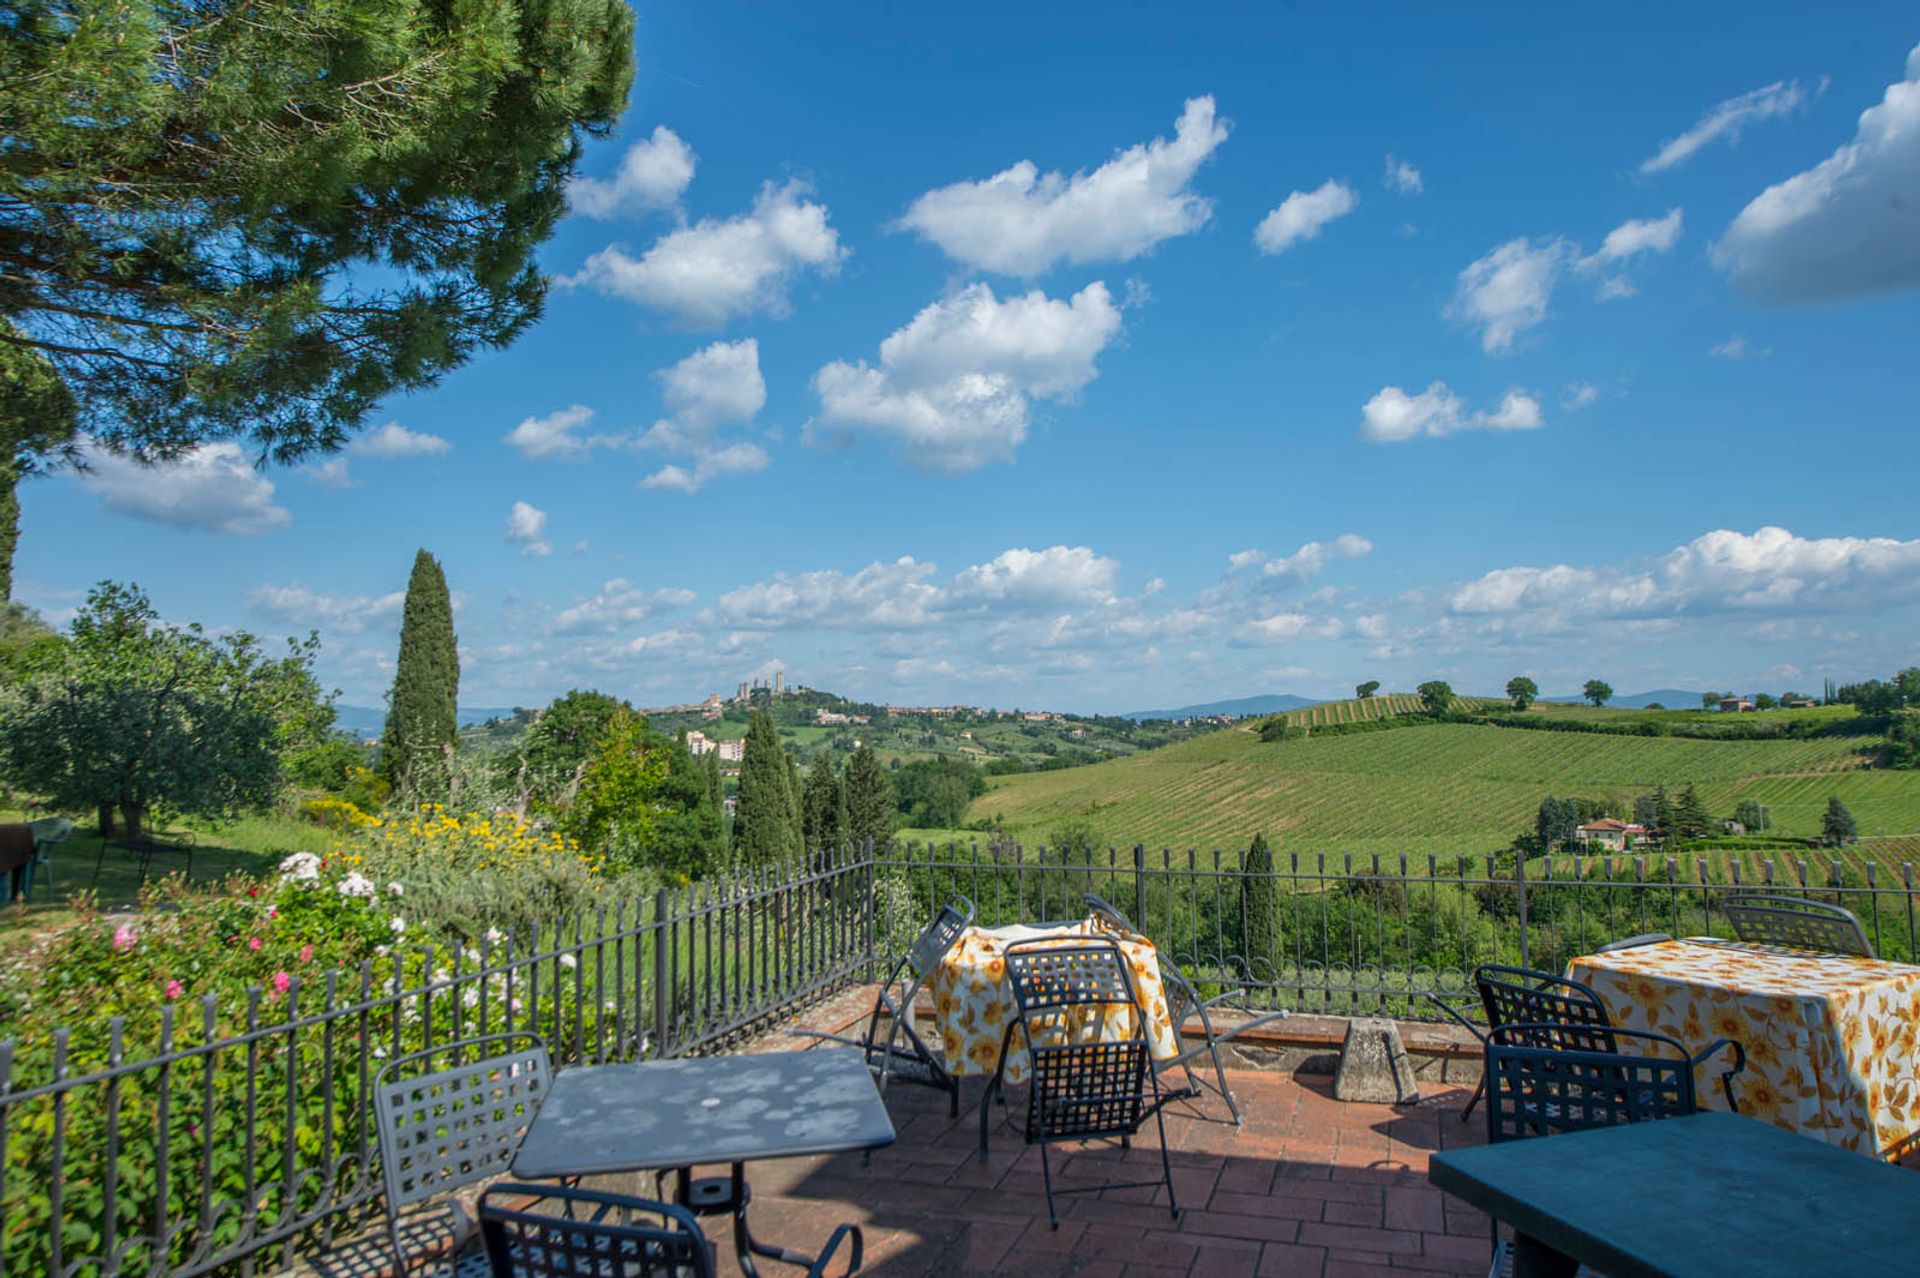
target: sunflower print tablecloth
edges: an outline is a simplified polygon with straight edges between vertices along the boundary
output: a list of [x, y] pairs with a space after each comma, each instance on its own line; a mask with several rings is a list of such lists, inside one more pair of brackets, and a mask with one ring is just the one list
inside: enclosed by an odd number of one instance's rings
[[[1157, 1059], [1170, 1059], [1178, 1055], [1178, 1040], [1163, 990], [1155, 946], [1142, 936], [1110, 932], [1091, 919], [1065, 927], [1038, 928], [1020, 925], [991, 929], [970, 926], [950, 951], [930, 981], [936, 1023], [942, 1038], [948, 1070], [958, 1076], [990, 1076], [998, 1064], [1004, 1034], [1017, 1011], [1003, 956], [1006, 946], [1015, 941], [1057, 936], [1064, 945], [1090, 935], [1115, 938], [1130, 966], [1137, 1004], [1145, 1011], [1149, 1052]], [[1073, 1037], [1086, 1041], [1112, 1041], [1132, 1035], [1137, 1008], [1086, 1009], [1073, 1018]], [[1030, 1066], [1023, 1034], [1014, 1034], [1004, 1077], [1010, 1082], [1023, 1081]]]
[[[1574, 959], [1568, 975], [1594, 988], [1618, 1026], [1667, 1034], [1696, 1050], [1718, 1036], [1738, 1040], [1747, 1054], [1747, 1069], [1733, 1081], [1741, 1112], [1855, 1151], [1893, 1160], [1920, 1147], [1920, 967], [1774, 946], [1760, 946], [1709, 938], [1691, 938]], [[1724, 1057], [1708, 1062], [1697, 1083], [1706, 1103], [1725, 1108], [1717, 1071], [1725, 1068]]]

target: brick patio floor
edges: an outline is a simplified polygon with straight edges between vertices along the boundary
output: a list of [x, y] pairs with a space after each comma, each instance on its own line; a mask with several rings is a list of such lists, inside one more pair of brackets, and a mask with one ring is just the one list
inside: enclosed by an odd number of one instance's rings
[[[1026, 1149], [1016, 1128], [996, 1124], [986, 1165], [977, 1161], [979, 1082], [969, 1080], [958, 1121], [948, 1119], [945, 1097], [927, 1088], [895, 1085], [887, 1098], [900, 1139], [863, 1168], [857, 1156], [757, 1164], [748, 1169], [755, 1196], [750, 1216], [757, 1236], [786, 1246], [816, 1251], [837, 1223], [850, 1220], [865, 1227], [868, 1273], [900, 1278], [993, 1273], [1094, 1278], [1341, 1276], [1389, 1273], [1485, 1274], [1490, 1255], [1487, 1218], [1446, 1198], [1426, 1181], [1431, 1151], [1482, 1140], [1483, 1124], [1458, 1119], [1467, 1091], [1426, 1087], [1430, 1099], [1409, 1107], [1341, 1103], [1331, 1097], [1331, 1078], [1248, 1071], [1231, 1075], [1247, 1119], [1242, 1129], [1214, 1119], [1219, 1103], [1177, 1103], [1168, 1109], [1168, 1138], [1182, 1213], [1177, 1222], [1167, 1212], [1164, 1189], [1114, 1190], [1062, 1197], [1060, 1230], [1049, 1228], [1037, 1150]], [[1157, 1178], [1160, 1159], [1151, 1123], [1129, 1153], [1114, 1145], [1060, 1146], [1053, 1152], [1056, 1186]], [[727, 1275], [738, 1273], [722, 1222], [712, 1222]], [[1011, 1091], [1009, 1115], [1021, 1115], [1024, 1087]], [[776, 1262], [762, 1262], [767, 1277], [798, 1272]]]

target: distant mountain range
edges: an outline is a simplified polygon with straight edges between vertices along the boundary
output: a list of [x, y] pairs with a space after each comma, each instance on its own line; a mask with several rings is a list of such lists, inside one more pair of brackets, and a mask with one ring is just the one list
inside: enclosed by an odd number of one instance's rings
[[[360, 737], [375, 736], [385, 727], [386, 709], [336, 704], [336, 727]], [[509, 717], [513, 714], [513, 707], [463, 707], [457, 709], [458, 721], [461, 726], [483, 723], [489, 719]]]
[[[1702, 692], [1668, 688], [1615, 696], [1606, 703], [1611, 707], [1641, 709], [1657, 703], [1666, 709], [1699, 709], [1701, 704]], [[1540, 698], [1545, 701], [1571, 704], [1583, 702], [1584, 698], [1578, 695]]]
[[1266, 694], [1235, 699], [1189, 705], [1173, 709], [1125, 712], [1120, 717], [1136, 720], [1193, 718], [1229, 714], [1241, 717], [1276, 713], [1319, 704], [1319, 701], [1290, 694]]

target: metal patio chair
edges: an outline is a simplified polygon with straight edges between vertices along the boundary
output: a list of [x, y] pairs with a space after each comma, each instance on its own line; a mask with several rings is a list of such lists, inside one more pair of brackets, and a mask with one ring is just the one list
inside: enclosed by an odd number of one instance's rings
[[[1694, 1071], [1724, 1049], [1731, 1049], [1733, 1065], [1721, 1074], [1721, 1087], [1735, 1108], [1731, 1080], [1745, 1068], [1745, 1054], [1739, 1043], [1722, 1037], [1692, 1056], [1681, 1042], [1663, 1034], [1592, 1025], [1581, 1031], [1604, 1048], [1592, 1050], [1550, 1046], [1551, 1040], [1564, 1036], [1565, 1026], [1552, 1023], [1515, 1023], [1494, 1028], [1487, 1036], [1487, 1141], [1494, 1143], [1623, 1124], [1687, 1116], [1699, 1110]], [[1512, 1272], [1513, 1250], [1499, 1236], [1496, 1220], [1491, 1278]]]
[[[492, 1278], [714, 1278], [719, 1272], [714, 1250], [691, 1212], [677, 1205], [593, 1190], [539, 1186], [507, 1182], [489, 1188], [479, 1202], [480, 1227]], [[857, 1226], [840, 1225], [808, 1272], [809, 1278], [821, 1278], [841, 1246], [851, 1239], [847, 1276], [860, 1271], [863, 1238]]]
[[[1583, 983], [1535, 970], [1501, 965], [1482, 965], [1474, 970], [1473, 980], [1487, 1019], [1485, 1031], [1445, 1000], [1459, 996], [1430, 991], [1425, 995], [1432, 1004], [1470, 1032], [1485, 1046], [1492, 1030], [1511, 1025], [1533, 1026], [1532, 1039], [1538, 1047], [1610, 1051], [1610, 1040], [1589, 1033], [1595, 1028], [1611, 1029], [1610, 1016], [1596, 993]], [[1485, 1070], [1460, 1118], [1464, 1123], [1487, 1091]], [[1554, 1032], [1547, 1034], [1540, 1026], [1550, 1026]]]
[[1595, 953], [1612, 953], [1667, 942], [1675, 939], [1668, 933], [1647, 933], [1614, 940], [1598, 947]]
[[[1239, 986], [1207, 1000], [1172, 962], [1160, 963], [1160, 980], [1166, 992], [1170, 1018], [1181, 1054], [1169, 1060], [1151, 1059], [1152, 1069], [1163, 1075], [1175, 1068], [1183, 1069], [1187, 1082], [1186, 1093], [1196, 1097], [1211, 1089], [1225, 1101], [1235, 1126], [1243, 1124], [1243, 1116], [1227, 1080], [1219, 1047], [1241, 1034], [1289, 1016], [1284, 1008], [1229, 1025], [1223, 1033], [1216, 1030], [1210, 1012], [1221, 1003], [1246, 996], [1247, 986]], [[1083, 899], [1093, 915], [1118, 932], [1143, 936], [1123, 913], [1096, 894], [1088, 893]], [[1215, 1081], [1207, 1084], [1193, 1070], [1192, 1063], [1204, 1055], [1210, 1058]], [[1186, 1048], [1188, 1022], [1197, 1019], [1201, 1030], [1201, 1043]], [[1178, 1098], [1170, 1092], [1168, 1100]]]
[[1723, 898], [1720, 906], [1741, 942], [1786, 946], [1873, 959], [1878, 957], [1855, 914], [1843, 907], [1806, 899], [1764, 895], [1740, 895]]
[[[549, 1086], [553, 1071], [545, 1043], [532, 1033], [507, 1033], [456, 1041], [402, 1057], [381, 1069], [374, 1086], [388, 1235], [399, 1274], [408, 1272], [402, 1216], [404, 1210], [480, 1181], [505, 1175]], [[449, 1200], [452, 1260], [436, 1271], [466, 1277], [489, 1272], [477, 1248], [473, 1220], [457, 1197]], [[450, 1056], [456, 1063], [435, 1071], [411, 1074], [412, 1067]], [[418, 1223], [423, 1213], [414, 1213], [408, 1223]]]
[[[841, 1043], [862, 1049], [883, 1093], [897, 1063], [912, 1063], [925, 1077], [901, 1076], [948, 1093], [952, 1118], [959, 1113], [959, 1082], [940, 1056], [935, 1055], [908, 1019], [915, 1000], [944, 958], [975, 919], [975, 906], [967, 897], [957, 895], [951, 898], [896, 962], [881, 985], [863, 1033], [858, 1037], [805, 1029], [789, 1030], [791, 1035]], [[879, 1029], [883, 1015], [890, 1022], [883, 1038]]]
[[[1045, 938], [1009, 944], [1004, 958], [1017, 1009], [1003, 1036], [1000, 1059], [987, 1094], [999, 1091], [1015, 1031], [1024, 1035], [1031, 1063], [1024, 1140], [1039, 1147], [1051, 1225], [1059, 1228], [1055, 1197], [1060, 1194], [1165, 1185], [1173, 1217], [1179, 1216], [1166, 1142], [1163, 1109], [1166, 1100], [1153, 1069], [1127, 961], [1117, 942], [1105, 937], [1066, 944]], [[1056, 1143], [1119, 1139], [1125, 1149], [1150, 1115], [1159, 1130], [1163, 1176], [1157, 1180], [1056, 1189], [1052, 1183], [1048, 1148]], [[1125, 1039], [1102, 1041], [1074, 1019], [1116, 1006], [1131, 1008], [1133, 1032]], [[980, 1158], [987, 1158], [990, 1104], [981, 1103]]]

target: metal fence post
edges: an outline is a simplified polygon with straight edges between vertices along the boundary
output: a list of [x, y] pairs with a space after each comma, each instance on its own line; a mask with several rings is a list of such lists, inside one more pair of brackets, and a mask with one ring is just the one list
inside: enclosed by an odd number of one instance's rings
[[655, 924], [653, 962], [655, 1057], [662, 1058], [669, 1056], [669, 1036], [671, 1025], [671, 994], [668, 969], [671, 940], [668, 929], [670, 898], [666, 888], [656, 890], [654, 905]]
[[1145, 920], [1146, 913], [1145, 862], [1144, 844], [1136, 843], [1133, 848], [1134, 904], [1133, 918], [1135, 925], [1145, 931], [1148, 925]]
[[1530, 968], [1529, 927], [1525, 857], [1524, 852], [1517, 852], [1515, 862], [1515, 880], [1520, 966]]

